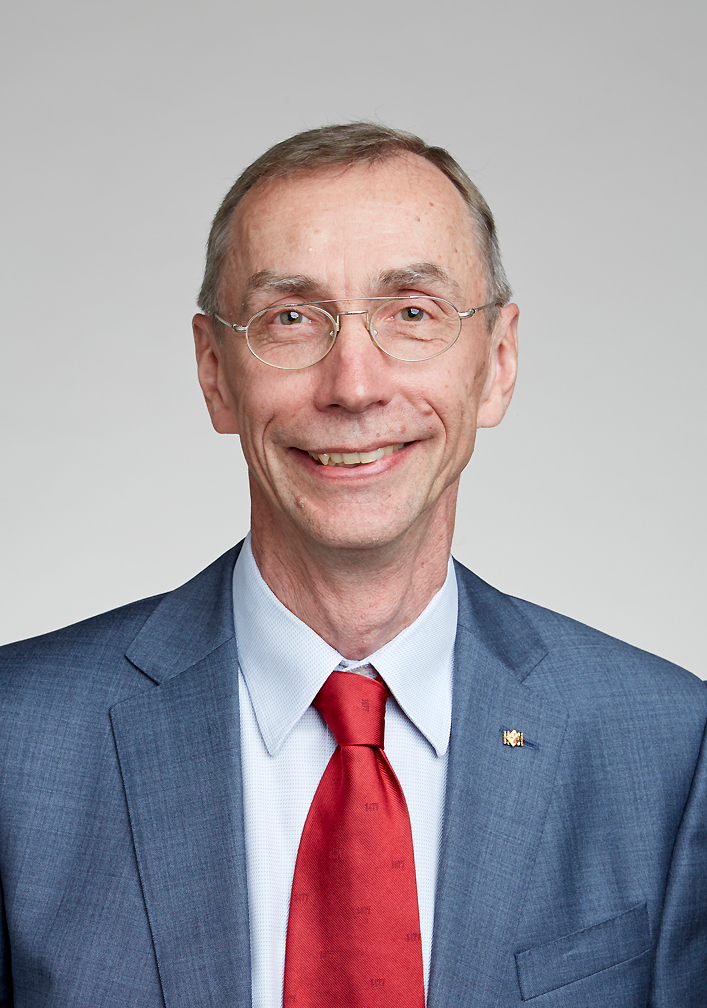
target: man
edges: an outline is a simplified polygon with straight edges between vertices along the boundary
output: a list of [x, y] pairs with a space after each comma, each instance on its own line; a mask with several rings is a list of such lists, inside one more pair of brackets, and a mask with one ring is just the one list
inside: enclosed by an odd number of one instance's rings
[[[309, 131], [266, 152], [235, 184], [214, 221], [195, 332], [200, 381], [216, 431], [239, 434], [251, 475], [252, 525], [249, 538], [179, 590], [5, 649], [2, 678], [0, 853], [3, 905], [2, 1005], [201, 1008], [227, 1006], [411, 1006], [488, 1008], [523, 1003], [580, 1008], [687, 1008], [703, 1004], [707, 991], [707, 778], [700, 750], [707, 712], [705, 685], [684, 671], [552, 612], [501, 594], [449, 559], [458, 480], [473, 451], [476, 429], [501, 422], [515, 381], [517, 308], [509, 302], [490, 210], [447, 152], [383, 127], [356, 124]], [[356, 735], [375, 707], [378, 727]]]

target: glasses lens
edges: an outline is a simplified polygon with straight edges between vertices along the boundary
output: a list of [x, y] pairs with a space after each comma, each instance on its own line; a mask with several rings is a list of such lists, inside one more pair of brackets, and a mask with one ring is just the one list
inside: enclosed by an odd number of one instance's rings
[[255, 316], [249, 324], [246, 336], [250, 349], [261, 360], [270, 365], [285, 369], [298, 369], [312, 365], [322, 358], [332, 346], [335, 336], [332, 320], [325, 312], [315, 306], [303, 305], [280, 305], [266, 309]]
[[408, 298], [399, 298], [387, 302], [375, 311], [371, 318], [371, 327], [374, 338], [382, 350], [400, 360], [415, 361], [427, 359], [443, 352], [455, 342], [461, 329], [461, 320], [456, 308], [446, 302], [423, 296], [412, 296]]

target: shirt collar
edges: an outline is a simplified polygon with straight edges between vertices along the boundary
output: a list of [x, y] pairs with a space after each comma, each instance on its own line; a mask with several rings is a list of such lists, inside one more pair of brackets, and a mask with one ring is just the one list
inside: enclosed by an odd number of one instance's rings
[[[233, 578], [234, 616], [240, 664], [263, 740], [270, 755], [276, 755], [330, 674], [342, 660], [342, 656], [281, 603], [265, 583], [254, 560], [248, 534], [235, 565]], [[453, 564], [450, 558], [446, 580], [440, 590], [414, 622], [376, 652], [357, 664], [373, 664], [403, 711], [434, 748], [439, 757], [447, 750], [451, 726], [452, 664], [457, 622], [458, 593]]]

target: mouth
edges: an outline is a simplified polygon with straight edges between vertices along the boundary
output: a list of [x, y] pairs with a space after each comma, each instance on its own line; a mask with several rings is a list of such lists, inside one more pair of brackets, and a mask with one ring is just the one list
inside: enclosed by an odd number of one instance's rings
[[315, 461], [322, 465], [329, 466], [352, 467], [373, 463], [404, 448], [407, 443], [400, 443], [381, 447], [372, 451], [357, 452], [313, 451], [307, 452]]

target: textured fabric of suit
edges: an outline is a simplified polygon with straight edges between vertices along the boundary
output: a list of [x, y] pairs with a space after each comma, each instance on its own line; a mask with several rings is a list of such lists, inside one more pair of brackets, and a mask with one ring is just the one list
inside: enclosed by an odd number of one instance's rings
[[[707, 978], [707, 773], [702, 743], [707, 713], [705, 685], [683, 670], [554, 613], [503, 595], [458, 566], [459, 598], [452, 732], [428, 1003], [429, 1008], [495, 1008], [528, 1002], [543, 1008], [698, 1008], [706, 1002]], [[183, 587], [46, 636], [8, 646], [0, 652], [0, 878], [2, 886], [0, 1006], [20, 1008], [246, 1008], [250, 1001], [248, 927], [238, 728], [237, 656], [230, 592], [234, 550]], [[524, 747], [503, 746], [502, 731], [524, 731]]]

